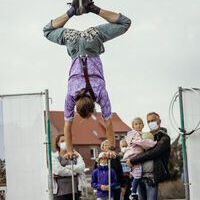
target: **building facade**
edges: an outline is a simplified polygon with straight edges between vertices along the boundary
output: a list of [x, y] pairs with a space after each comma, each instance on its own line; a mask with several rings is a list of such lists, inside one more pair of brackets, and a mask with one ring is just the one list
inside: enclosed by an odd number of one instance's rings
[[[79, 152], [83, 157], [87, 168], [91, 171], [93, 169], [94, 163], [100, 151], [100, 146], [102, 141], [106, 139], [106, 130], [104, 121], [101, 116], [101, 113], [97, 113], [96, 116], [91, 117], [88, 119], [83, 119], [77, 114], [76, 114], [73, 122], [72, 131], [72, 137], [73, 143], [75, 150]], [[51, 130], [52, 148], [55, 152], [55, 148], [53, 144], [55, 143], [55, 138], [57, 134], [63, 134], [64, 122], [64, 116], [63, 112], [59, 111], [50, 111]], [[130, 127], [125, 124], [116, 113], [113, 113], [112, 119], [113, 127], [115, 134], [117, 151], [119, 151], [119, 142], [127, 133], [127, 132], [131, 130]]]

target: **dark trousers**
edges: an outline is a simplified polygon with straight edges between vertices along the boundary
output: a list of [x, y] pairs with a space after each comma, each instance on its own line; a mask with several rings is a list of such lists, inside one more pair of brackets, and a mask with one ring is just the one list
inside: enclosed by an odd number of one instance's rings
[[139, 179], [135, 178], [134, 178], [132, 182], [132, 191], [131, 192], [135, 194], [137, 193], [138, 185], [139, 185], [140, 177]]
[[152, 184], [149, 182], [143, 179], [141, 179], [141, 181], [139, 183], [138, 188], [139, 200], [157, 200], [158, 198], [158, 184]]
[[113, 190], [114, 195], [113, 199], [114, 197], [114, 200], [120, 200], [121, 190], [120, 186], [118, 189]]
[[[73, 200], [72, 194], [68, 194], [66, 195], [58, 196], [54, 196], [54, 200]], [[75, 200], [79, 200], [80, 199], [79, 196], [81, 195], [75, 194]]]
[[132, 179], [128, 177], [126, 177], [126, 190], [124, 198], [124, 200], [129, 200], [129, 197], [131, 193], [131, 189]]

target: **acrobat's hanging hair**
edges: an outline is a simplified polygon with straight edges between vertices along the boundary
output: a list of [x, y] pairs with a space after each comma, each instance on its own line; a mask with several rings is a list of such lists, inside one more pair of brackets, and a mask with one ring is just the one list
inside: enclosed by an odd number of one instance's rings
[[83, 92], [85, 91], [83, 91], [79, 93], [76, 98], [76, 108], [77, 112], [82, 118], [86, 118], [92, 114], [94, 112], [95, 108], [95, 103], [92, 98], [88, 95]]

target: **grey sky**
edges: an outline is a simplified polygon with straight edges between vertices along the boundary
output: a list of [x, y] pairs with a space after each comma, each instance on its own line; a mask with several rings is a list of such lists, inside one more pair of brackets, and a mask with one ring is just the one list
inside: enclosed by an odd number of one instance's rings
[[[177, 90], [178, 86], [189, 87], [200, 87], [199, 75], [200, 73], [200, 58], [199, 54], [200, 50], [200, 0], [150, 0], [128, 0], [124, 1], [114, 0], [96, 0], [96, 4], [102, 7], [120, 12], [126, 15], [132, 19], [132, 25], [129, 31], [124, 35], [105, 44], [106, 52], [102, 55], [102, 59], [104, 66], [104, 71], [107, 83], [107, 88], [111, 99], [113, 112], [117, 112], [122, 119], [129, 125], [132, 119], [137, 116], [145, 117], [146, 113], [150, 111], [155, 111], [161, 114], [163, 125], [169, 128], [170, 134], [174, 137], [173, 131], [170, 127], [169, 122], [168, 110], [170, 101], [173, 95]], [[64, 99], [67, 89], [67, 78], [70, 65], [70, 61], [65, 48], [50, 42], [43, 37], [42, 28], [46, 24], [53, 18], [57, 17], [67, 11], [66, 1], [56, 0], [34, 0], [36, 1], [24, 0], [19, 1], [11, 0], [1, 0], [0, 15], [0, 45], [0, 94], [32, 92], [37, 92], [47, 88], [50, 90], [50, 95], [53, 99], [52, 110], [63, 110]], [[105, 22], [97, 16], [91, 14], [79, 17], [75, 17], [69, 21], [68, 26], [72, 28], [82, 29]]]

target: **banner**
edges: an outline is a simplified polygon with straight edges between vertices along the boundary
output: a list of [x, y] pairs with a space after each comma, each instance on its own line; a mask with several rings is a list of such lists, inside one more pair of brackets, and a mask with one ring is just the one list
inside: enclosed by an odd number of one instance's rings
[[48, 181], [48, 171], [47, 166], [46, 147], [45, 143], [46, 139], [45, 134], [44, 107], [44, 101], [42, 95], [23, 95], [21, 96], [8, 96], [2, 98], [2, 109], [0, 116], [3, 115], [3, 128], [4, 138], [5, 152], [6, 168], [7, 190], [7, 200], [49, 200]]
[[[200, 130], [198, 130], [198, 131], [189, 136], [188, 137], [186, 141], [187, 149], [188, 167], [190, 187], [190, 199], [193, 200], [198, 200], [200, 197], [199, 182], [200, 184], [200, 161], [199, 157], [200, 147]], [[189, 132], [196, 128], [200, 120], [200, 92], [197, 90], [194, 91], [184, 90], [183, 95], [183, 106], [184, 110], [185, 126], [186, 131]]]

